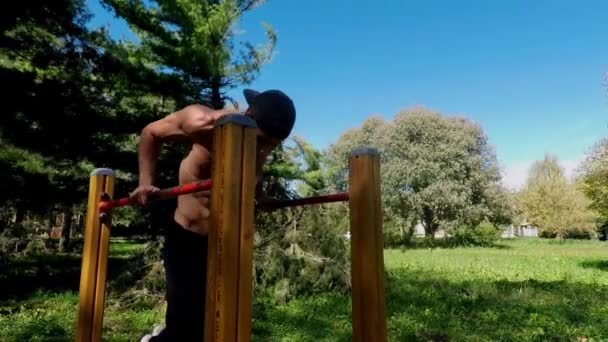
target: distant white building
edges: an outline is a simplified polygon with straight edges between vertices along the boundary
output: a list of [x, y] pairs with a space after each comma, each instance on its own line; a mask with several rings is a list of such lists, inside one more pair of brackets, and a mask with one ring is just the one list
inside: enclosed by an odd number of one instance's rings
[[[538, 228], [524, 221], [520, 225], [516, 226], [512, 225], [502, 228], [502, 238], [512, 238], [517, 236], [524, 237], [539, 237], [539, 232]], [[414, 236], [422, 237], [425, 236], [425, 231], [424, 227], [421, 223], [417, 223], [414, 228]], [[445, 230], [440, 229], [434, 234], [437, 238], [445, 236]]]
[[420, 222], [416, 224], [414, 228], [414, 235], [417, 236], [424, 236], [425, 234], [425, 230], [423, 225]]
[[[414, 230], [414, 236], [420, 237], [424, 237], [425, 235], [425, 229], [422, 223], [419, 222], [415, 225]], [[435, 237], [438, 238], [445, 237], [445, 233], [443, 229], [439, 228], [435, 233]]]
[[531, 225], [525, 221], [518, 226], [510, 225], [503, 228], [502, 237], [505, 238], [512, 238], [517, 236], [524, 237], [539, 237], [539, 231], [537, 227]]

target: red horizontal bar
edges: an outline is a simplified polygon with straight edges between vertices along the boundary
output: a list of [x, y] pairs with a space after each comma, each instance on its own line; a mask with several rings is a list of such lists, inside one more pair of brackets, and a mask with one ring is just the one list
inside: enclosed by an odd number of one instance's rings
[[273, 209], [306, 205], [327, 203], [334, 202], [341, 202], [349, 200], [349, 193], [345, 192], [346, 193], [339, 193], [327, 195], [316, 196], [296, 199], [290, 200], [271, 200], [260, 202], [257, 206]]
[[[182, 185], [174, 187], [163, 189], [155, 193], [150, 196], [151, 199], [164, 199], [173, 198], [182, 195], [203, 191], [211, 189], [211, 180], [204, 180], [206, 181], [201, 181]], [[112, 208], [124, 206], [131, 204], [130, 198], [126, 197], [117, 200], [109, 201], [104, 201], [100, 202], [100, 211], [104, 212]]]
[[[328, 195], [316, 196], [290, 200], [269, 200], [260, 202], [257, 206], [274, 209], [324, 203], [349, 201], [349, 193], [338, 193]], [[211, 190], [211, 180], [205, 180], [174, 187], [163, 189], [151, 195], [151, 199], [162, 199], [173, 198], [178, 196], [207, 190]], [[101, 201], [99, 208], [102, 213], [107, 211], [112, 208], [126, 206], [132, 203], [128, 197], [110, 201]]]

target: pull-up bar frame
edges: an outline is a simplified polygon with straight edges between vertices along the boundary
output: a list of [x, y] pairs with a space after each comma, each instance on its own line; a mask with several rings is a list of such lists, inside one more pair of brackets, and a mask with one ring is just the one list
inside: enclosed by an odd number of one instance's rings
[[[251, 341], [252, 289], [255, 175], [255, 122], [246, 116], [234, 114], [222, 117], [215, 123], [212, 155], [222, 157], [212, 159], [212, 179], [160, 190], [151, 199], [165, 199], [211, 189], [211, 227], [209, 241], [206, 305], [205, 337], [204, 342]], [[374, 149], [363, 148], [352, 151], [349, 157], [349, 192], [283, 201], [265, 201], [256, 205], [272, 209], [333, 202], [349, 201], [352, 257], [352, 341], [387, 341], [384, 289], [384, 273], [379, 154]], [[97, 169], [91, 172], [80, 283], [80, 293], [76, 342], [101, 342], [105, 299], [107, 265], [111, 223], [111, 209], [131, 204], [128, 198], [113, 200], [115, 176], [111, 169]]]

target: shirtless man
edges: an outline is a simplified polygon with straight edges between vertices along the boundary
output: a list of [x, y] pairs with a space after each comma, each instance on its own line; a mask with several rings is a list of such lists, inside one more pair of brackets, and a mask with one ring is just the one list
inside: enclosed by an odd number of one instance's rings
[[[203, 341], [206, 285], [207, 235], [210, 229], [209, 191], [178, 197], [176, 210], [174, 214], [174, 224], [166, 228], [165, 243], [163, 255], [166, 278], [166, 286], [167, 310], [165, 320], [166, 327], [160, 332], [156, 331], [151, 335], [147, 335], [141, 341], [175, 341], [182, 342]], [[179, 170], [179, 183], [184, 184], [211, 178], [211, 157], [212, 133], [215, 120], [224, 115], [233, 113], [224, 109], [216, 110], [200, 105], [192, 105], [147, 125], [142, 131], [138, 149], [139, 163], [139, 185], [130, 195], [131, 200], [142, 205], [147, 205], [149, 195], [159, 190], [154, 184], [156, 165], [162, 142], [184, 142], [191, 146], [189, 153], [181, 163]], [[262, 167], [270, 152], [290, 134], [295, 122], [295, 108], [292, 100], [281, 91], [271, 90], [260, 93], [246, 88], [244, 95], [249, 107], [244, 114], [254, 119], [257, 124], [257, 165], [258, 185], [260, 180]], [[258, 199], [262, 196], [259, 185], [255, 194]]]

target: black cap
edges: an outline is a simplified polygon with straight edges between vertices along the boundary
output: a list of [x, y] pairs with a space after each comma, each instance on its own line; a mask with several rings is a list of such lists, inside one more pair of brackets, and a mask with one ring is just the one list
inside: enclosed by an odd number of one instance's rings
[[251, 89], [245, 89], [243, 93], [248, 104], [250, 113], [260, 129], [267, 135], [283, 140], [289, 136], [295, 123], [296, 114], [295, 107], [292, 100], [280, 90], [268, 90], [263, 92], [259, 92]]

